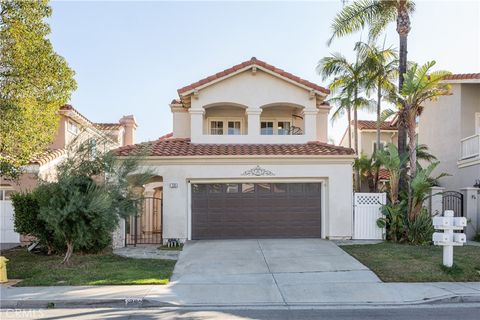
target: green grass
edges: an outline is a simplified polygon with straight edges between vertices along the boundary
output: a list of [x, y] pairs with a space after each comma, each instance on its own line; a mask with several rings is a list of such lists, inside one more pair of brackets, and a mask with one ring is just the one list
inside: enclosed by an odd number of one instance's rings
[[157, 249], [167, 251], [182, 251], [183, 249], [183, 244], [180, 245], [175, 247], [168, 247], [167, 245], [163, 245], [157, 248]]
[[341, 248], [353, 256], [377, 274], [381, 280], [388, 282], [432, 282], [443, 281], [447, 282], [456, 281], [480, 281], [480, 247], [469, 246], [457, 247], [454, 248], [454, 268], [445, 268], [442, 264], [442, 248], [435, 246], [417, 246], [402, 244], [386, 243], [367, 245], [356, 245], [342, 246]]
[[56, 255], [50, 256], [33, 254], [24, 249], [15, 249], [1, 253], [10, 260], [7, 265], [8, 279], [24, 279], [16, 286], [44, 286], [67, 285], [110, 285], [167, 284], [174, 268], [175, 261], [169, 260], [147, 259], [134, 259], [117, 256], [110, 253], [93, 255], [79, 255], [74, 253], [71, 259], [71, 264], [67, 266], [60, 264], [64, 257]]

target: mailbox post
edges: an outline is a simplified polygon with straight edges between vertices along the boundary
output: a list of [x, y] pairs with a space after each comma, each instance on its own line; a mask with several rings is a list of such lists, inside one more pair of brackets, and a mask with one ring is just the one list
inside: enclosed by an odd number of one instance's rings
[[467, 221], [465, 217], [454, 217], [454, 212], [451, 210], [445, 210], [444, 215], [440, 217], [433, 217], [433, 223], [435, 230], [443, 230], [443, 232], [435, 232], [433, 235], [433, 241], [435, 245], [443, 246], [443, 265], [447, 267], [453, 267], [453, 246], [462, 246], [466, 241], [466, 237], [464, 233], [454, 233], [455, 230], [462, 230], [467, 226]]

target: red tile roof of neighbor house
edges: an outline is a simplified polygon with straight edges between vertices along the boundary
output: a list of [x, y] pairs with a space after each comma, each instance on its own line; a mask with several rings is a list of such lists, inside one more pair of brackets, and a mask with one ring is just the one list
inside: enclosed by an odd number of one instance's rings
[[157, 140], [139, 144], [121, 147], [116, 150], [117, 155], [121, 156], [136, 155], [141, 155], [165, 157], [214, 156], [238, 156], [261, 155], [276, 156], [281, 155], [286, 156], [290, 155], [295, 156], [303, 156], [307, 155], [318, 156], [328, 156], [353, 155], [354, 151], [349, 148], [341, 147], [319, 142], [311, 142], [304, 144], [192, 144], [189, 139], [183, 138], [172, 138], [172, 134], [168, 134]]
[[[377, 122], [373, 120], [358, 120], [358, 126], [359, 130], [376, 130]], [[383, 130], [397, 130], [397, 127], [392, 125], [390, 121], [385, 121], [381, 123], [380, 129]], [[351, 121], [352, 125], [354, 124], [354, 121]]]
[[453, 74], [449, 75], [444, 78], [446, 80], [469, 80], [480, 79], [480, 73], [470, 73], [466, 74]]
[[35, 165], [41, 165], [39, 166], [46, 164], [51, 161], [67, 153], [67, 149], [49, 149], [30, 160], [30, 164]]
[[265, 62], [252, 57], [251, 59], [243, 62], [232, 67], [200, 80], [196, 82], [184, 87], [177, 90], [179, 95], [186, 92], [208, 83], [213, 81], [224, 77], [236, 72], [237, 71], [244, 68], [255, 65], [264, 68], [277, 74], [283, 77], [287, 78], [300, 84], [323, 93], [328, 94], [330, 93], [330, 90], [326, 88], [320, 86], [307, 80], [301, 78], [269, 64]]
[[390, 174], [388, 170], [383, 168], [382, 167], [379, 171], [379, 180], [389, 180], [390, 178]]

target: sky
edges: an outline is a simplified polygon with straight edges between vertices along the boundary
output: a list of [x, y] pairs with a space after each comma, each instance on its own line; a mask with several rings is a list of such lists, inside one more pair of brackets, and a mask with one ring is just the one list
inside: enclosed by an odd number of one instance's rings
[[[217, 2], [103, 1], [52, 1], [53, 15], [48, 20], [52, 30], [50, 38], [56, 51], [65, 58], [76, 73], [78, 88], [72, 96], [71, 104], [84, 115], [94, 122], [116, 122], [124, 115], [134, 114], [139, 125], [136, 137], [136, 142], [153, 140], [172, 130], [172, 118], [169, 106], [171, 100], [178, 97], [176, 89], [249, 59], [253, 56], [301, 77], [324, 86], [329, 85], [314, 70], [320, 58], [337, 51], [354, 60], [353, 46], [356, 41], [367, 38], [363, 32], [335, 40], [329, 48], [326, 43], [331, 34], [330, 23], [342, 6], [342, 0], [306, 2]], [[480, 72], [480, 1], [417, 1], [417, 8], [412, 17], [412, 28], [409, 38], [408, 59], [420, 63], [435, 60], [438, 68], [457, 73]], [[338, 143], [347, 125], [346, 119], [341, 119], [330, 125], [328, 136]], [[392, 23], [385, 33], [386, 44], [398, 48], [398, 36]], [[374, 119], [376, 115], [361, 113], [360, 119]]]

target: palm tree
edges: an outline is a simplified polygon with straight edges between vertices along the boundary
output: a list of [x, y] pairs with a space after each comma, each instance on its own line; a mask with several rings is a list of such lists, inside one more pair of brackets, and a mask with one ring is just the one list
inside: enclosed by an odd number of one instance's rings
[[376, 111], [377, 115], [376, 134], [376, 138], [377, 146], [380, 146], [381, 140], [380, 130], [382, 121], [381, 116], [381, 106], [384, 94], [390, 95], [397, 89], [393, 82], [398, 75], [398, 66], [397, 53], [395, 49], [389, 48], [386, 49], [376, 46], [374, 42], [367, 43], [363, 42], [358, 42], [355, 47], [360, 54], [362, 63], [366, 70], [366, 74], [367, 78], [366, 82], [367, 94], [371, 91], [376, 91], [377, 95], [377, 102]]
[[416, 176], [417, 168], [417, 156], [416, 121], [423, 111], [423, 104], [427, 101], [435, 100], [440, 96], [448, 94], [450, 89], [449, 85], [441, 82], [451, 72], [445, 71], [430, 71], [436, 62], [432, 61], [420, 66], [414, 62], [405, 75], [405, 80], [398, 96], [404, 109], [400, 112], [405, 113], [408, 131], [408, 145], [410, 165], [410, 175], [412, 179]]
[[[365, 106], [365, 98], [359, 96], [364, 82], [364, 69], [357, 52], [357, 58], [355, 63], [349, 62], [345, 57], [338, 53], [336, 53], [329, 57], [325, 57], [319, 61], [317, 68], [317, 72], [321, 75], [324, 80], [331, 76], [335, 77], [329, 86], [332, 92], [341, 91], [344, 98], [349, 99], [351, 98], [351, 102], [346, 103], [351, 109], [347, 111], [353, 110], [354, 134], [354, 149], [356, 154], [358, 155], [358, 110]], [[355, 169], [355, 189], [360, 190], [359, 172]], [[349, 121], [349, 127], [351, 124]]]
[[[340, 13], [338, 13], [331, 26], [332, 32], [332, 37], [328, 40], [329, 45], [335, 38], [347, 35], [362, 29], [368, 24], [370, 38], [376, 39], [389, 23], [396, 21], [396, 29], [399, 36], [399, 73], [398, 86], [400, 91], [404, 81], [404, 75], [407, 69], [407, 45], [408, 35], [411, 29], [410, 20], [410, 15], [415, 11], [415, 3], [411, 0], [358, 0], [348, 5], [344, 6]], [[406, 119], [407, 107], [400, 108], [405, 111], [399, 114], [398, 146], [400, 154], [406, 154], [406, 149], [407, 123]], [[401, 178], [401, 186], [405, 185], [405, 179]]]

